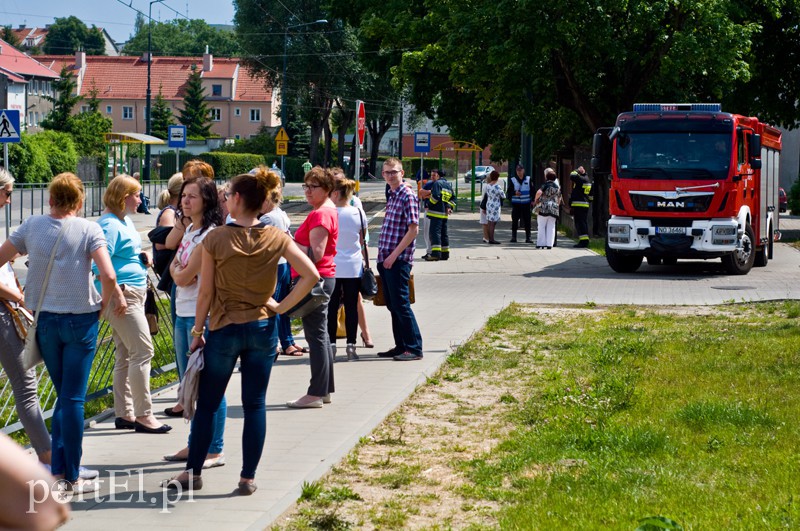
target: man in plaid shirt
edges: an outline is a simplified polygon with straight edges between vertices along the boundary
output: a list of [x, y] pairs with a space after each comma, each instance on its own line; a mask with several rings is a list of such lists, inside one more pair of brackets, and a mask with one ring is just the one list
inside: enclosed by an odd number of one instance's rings
[[389, 187], [386, 210], [378, 244], [377, 267], [379, 273], [387, 308], [391, 314], [395, 346], [390, 350], [378, 353], [379, 357], [392, 357], [398, 361], [407, 361], [418, 360], [423, 357], [422, 340], [418, 325], [410, 304], [409, 285], [416, 239], [419, 226], [419, 211], [418, 200], [411, 189], [404, 184], [402, 163], [397, 158], [389, 158], [384, 162], [382, 175]]

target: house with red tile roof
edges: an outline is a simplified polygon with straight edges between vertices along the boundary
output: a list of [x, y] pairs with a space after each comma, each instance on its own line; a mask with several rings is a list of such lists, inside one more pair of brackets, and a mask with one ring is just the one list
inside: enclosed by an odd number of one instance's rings
[[[262, 126], [275, 127], [280, 123], [273, 110], [275, 91], [241, 64], [237, 58], [214, 58], [209, 52], [200, 57], [153, 57], [150, 67], [152, 103], [160, 91], [176, 119], [182, 106], [187, 81], [193, 67], [201, 70], [201, 77], [212, 122], [211, 132], [223, 138], [240, 139], [256, 135]], [[88, 56], [83, 52], [78, 52], [73, 56], [36, 56], [44, 65], [59, 73], [64, 65], [76, 78], [78, 95], [88, 99], [95, 88], [100, 102], [100, 112], [113, 120], [113, 131], [146, 133], [146, 97], [148, 56]], [[74, 112], [88, 111], [88, 105], [79, 103]]]
[[59, 74], [0, 39], [0, 108], [20, 111], [20, 122], [28, 132], [37, 132], [39, 128], [38, 124], [53, 108], [52, 103], [44, 98], [53, 94], [53, 82], [58, 79]]
[[[20, 25], [19, 27], [11, 30], [16, 36], [20, 43], [20, 48], [24, 51], [29, 51], [35, 49], [42, 50], [45, 39], [49, 31], [50, 25], [47, 25], [43, 28], [38, 27], [30, 28], [25, 25]], [[115, 56], [119, 55], [119, 48], [104, 28], [98, 28], [103, 36], [105, 48], [105, 54], [109, 56]]]

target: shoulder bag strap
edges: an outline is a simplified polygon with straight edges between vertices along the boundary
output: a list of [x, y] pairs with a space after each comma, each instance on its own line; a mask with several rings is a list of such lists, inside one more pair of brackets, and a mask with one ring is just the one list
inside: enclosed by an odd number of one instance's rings
[[48, 285], [51, 272], [56, 252], [65, 232], [69, 219], [65, 219], [58, 237], [52, 251], [46, 272], [36, 310], [34, 317], [34, 325], [38, 320], [39, 315]]
[[358, 209], [360, 218], [362, 222], [361, 225], [361, 240], [362, 256], [365, 261], [365, 267], [369, 269], [369, 257], [368, 248], [366, 240], [365, 228], [366, 224], [366, 220], [362, 211], [356, 207]]

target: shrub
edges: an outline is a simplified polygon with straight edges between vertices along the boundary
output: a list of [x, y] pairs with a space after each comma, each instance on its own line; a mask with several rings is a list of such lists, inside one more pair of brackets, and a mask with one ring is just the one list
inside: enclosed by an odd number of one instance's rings
[[41, 142], [34, 141], [35, 135], [30, 135], [24, 132], [21, 135], [21, 142], [10, 145], [9, 156], [9, 167], [18, 182], [34, 183], [41, 182], [49, 182], [53, 175], [48, 160], [47, 153]]
[[51, 176], [57, 175], [64, 172], [70, 172], [75, 173], [77, 169], [78, 156], [75, 144], [72, 137], [68, 133], [46, 130], [31, 136], [31, 141], [41, 146], [45, 153], [50, 169]]
[[229, 178], [246, 172], [259, 165], [265, 164], [265, 159], [263, 155], [251, 154], [228, 153], [216, 151], [202, 154], [197, 157], [213, 166], [216, 178]]

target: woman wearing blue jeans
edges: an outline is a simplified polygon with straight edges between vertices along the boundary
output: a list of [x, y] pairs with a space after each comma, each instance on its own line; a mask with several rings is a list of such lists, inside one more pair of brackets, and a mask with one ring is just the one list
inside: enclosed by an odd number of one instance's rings
[[[191, 340], [191, 329], [194, 322], [198, 293], [202, 242], [222, 221], [216, 185], [212, 179], [200, 177], [193, 180], [184, 182], [180, 192], [181, 216], [191, 220], [170, 266], [170, 273], [177, 287], [175, 300], [176, 314], [173, 337], [179, 376], [182, 380], [187, 365]], [[214, 434], [204, 468], [223, 466], [225, 462], [223, 453], [224, 431], [227, 412], [227, 405], [224, 396], [214, 416]], [[188, 446], [176, 453], [163, 456], [164, 461], [187, 461], [189, 450]]]
[[[230, 191], [226, 194], [229, 211], [235, 222], [213, 230], [202, 242], [200, 286], [192, 335], [192, 350], [204, 346], [204, 369], [200, 372], [196, 413], [192, 422], [187, 469], [178, 476], [167, 481], [167, 486], [194, 489], [202, 488], [201, 472], [213, 437], [214, 414], [222, 400], [237, 361], [241, 362], [242, 398], [244, 421], [242, 438], [243, 462], [237, 491], [244, 496], [256, 491], [254, 477], [263, 449], [266, 432], [266, 416], [265, 397], [272, 366], [276, 356], [277, 337], [275, 316], [292, 308], [310, 291], [319, 277], [311, 261], [299, 250], [286, 233], [259, 221], [258, 214], [268, 194], [280, 185], [280, 177], [262, 167], [254, 174], [237, 175], [232, 181]], [[276, 285], [279, 257], [285, 257], [301, 277], [297, 285], [280, 304], [273, 299]], [[209, 330], [207, 339], [203, 338], [207, 317]]]
[[[25, 295], [27, 305], [35, 309], [43, 296], [37, 327], [37, 342], [58, 397], [53, 414], [51, 439], [52, 445], [51, 470], [54, 476], [67, 480], [74, 493], [93, 492], [98, 486], [93, 480], [79, 478], [84, 422], [84, 405], [89, 376], [96, 350], [99, 313], [104, 308], [113, 307], [116, 315], [125, 314], [127, 305], [113, 269], [102, 230], [97, 224], [75, 216], [82, 208], [84, 196], [83, 184], [75, 174], [61, 173], [49, 184], [50, 214], [28, 217], [0, 248], [0, 268], [17, 254], [28, 255], [29, 263]], [[102, 299], [92, 283], [91, 268], [92, 259], [97, 265], [103, 294]], [[52, 252], [55, 247], [55, 255], [49, 281], [43, 294], [42, 287]], [[64, 231], [57, 248], [56, 242]]]

